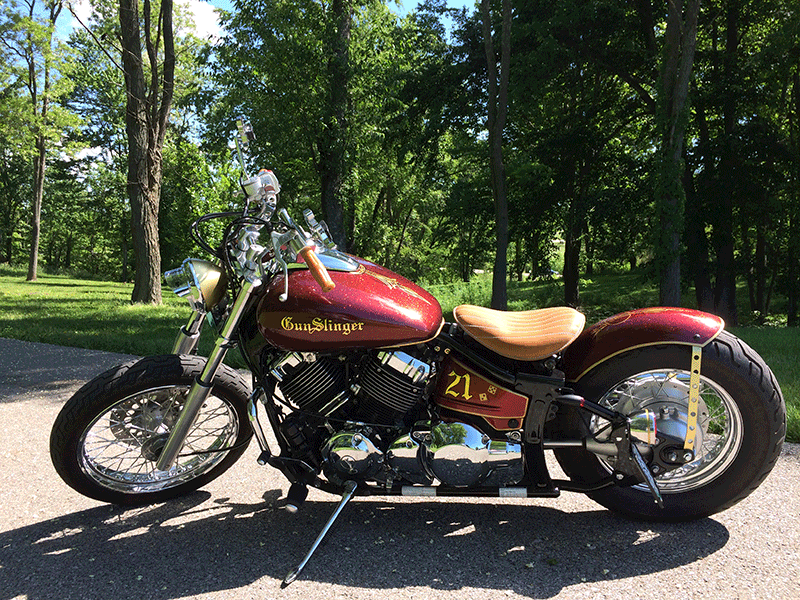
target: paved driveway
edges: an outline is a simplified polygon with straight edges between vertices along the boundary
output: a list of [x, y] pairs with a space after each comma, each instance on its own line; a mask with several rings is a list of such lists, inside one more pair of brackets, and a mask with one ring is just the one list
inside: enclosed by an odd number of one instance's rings
[[567, 493], [555, 500], [507, 500], [496, 503], [459, 499], [382, 501], [362, 498], [353, 501], [298, 581], [283, 591], [278, 587], [286, 572], [300, 560], [335, 505], [335, 498], [313, 491], [300, 513], [292, 516], [276, 507], [288, 486], [274, 470], [256, 465], [254, 444], [231, 470], [198, 492], [180, 500], [152, 507], [126, 510], [83, 498], [64, 485], [53, 471], [48, 454], [49, 429], [61, 405], [84, 380], [128, 357], [117, 355], [0, 339], [0, 598], [65, 599], [281, 598], [306, 600], [347, 598], [450, 599], [539, 598], [578, 599], [727, 598], [800, 598], [800, 497], [800, 447], [788, 444], [773, 473], [753, 495], [722, 514], [690, 524], [666, 525], [635, 523], [618, 518], [580, 495]]

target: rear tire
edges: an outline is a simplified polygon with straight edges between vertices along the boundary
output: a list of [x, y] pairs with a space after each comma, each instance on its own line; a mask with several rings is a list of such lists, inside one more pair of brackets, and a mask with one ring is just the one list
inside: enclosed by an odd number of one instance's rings
[[[759, 355], [743, 342], [728, 332], [724, 331], [703, 349], [701, 367], [701, 401], [706, 408], [700, 422], [704, 443], [696, 448], [696, 459], [689, 464], [655, 478], [663, 495], [664, 509], [659, 508], [645, 487], [609, 487], [587, 494], [608, 509], [639, 519], [665, 521], [683, 521], [704, 517], [728, 508], [747, 496], [763, 481], [777, 461], [786, 432], [784, 399], [775, 377]], [[668, 411], [688, 405], [688, 381], [692, 349], [681, 345], [661, 345], [640, 348], [612, 358], [596, 367], [573, 386], [576, 392], [587, 399], [630, 414], [629, 407], [649, 408], [658, 412], [663, 405]], [[554, 453], [568, 477], [582, 483], [592, 483], [608, 477], [612, 467], [609, 462], [585, 450], [561, 449]], [[572, 436], [584, 436], [597, 429], [597, 425], [586, 419], [576, 411], [569, 411], [563, 418], [562, 426]]]
[[141, 505], [160, 502], [194, 491], [222, 474], [242, 455], [252, 434], [247, 415], [248, 386], [237, 372], [223, 364], [217, 372], [211, 392], [189, 434], [176, 464], [170, 471], [160, 472], [155, 469], [155, 464], [178, 414], [190, 386], [205, 366], [205, 358], [185, 355], [151, 356], [110, 369], [84, 385], [68, 400], [55, 421], [50, 438], [51, 459], [57, 472], [69, 486], [84, 495], [105, 502], [126, 505]]

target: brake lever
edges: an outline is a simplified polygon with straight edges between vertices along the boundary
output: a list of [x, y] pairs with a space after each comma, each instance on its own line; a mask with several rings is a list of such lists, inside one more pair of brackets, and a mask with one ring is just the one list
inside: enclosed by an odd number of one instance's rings
[[279, 234], [273, 230], [271, 233], [271, 238], [274, 255], [275, 260], [283, 271], [284, 279], [284, 292], [279, 295], [279, 301], [284, 302], [288, 301], [289, 285], [289, 279], [288, 266], [281, 252], [281, 246], [288, 243], [297, 233], [291, 230], [283, 234]]

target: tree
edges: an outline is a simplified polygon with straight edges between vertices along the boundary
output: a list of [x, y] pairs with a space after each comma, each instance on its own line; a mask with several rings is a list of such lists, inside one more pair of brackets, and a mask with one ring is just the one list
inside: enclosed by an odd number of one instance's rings
[[691, 138], [695, 141], [688, 149], [684, 185], [691, 200], [687, 205], [688, 262], [695, 285], [699, 307], [720, 314], [731, 325], [741, 317], [736, 297], [737, 278], [746, 280], [752, 317], [758, 322], [766, 320], [774, 290], [790, 295], [795, 278], [788, 273], [792, 266], [792, 210], [797, 196], [793, 189], [792, 77], [796, 72], [800, 50], [798, 44], [797, 7], [784, 0], [745, 4], [735, 0], [712, 2], [700, 22]]
[[347, 176], [346, 153], [349, 125], [349, 110], [351, 79], [350, 46], [353, 11], [352, 0], [331, 0], [330, 15], [327, 21], [325, 41], [327, 59], [326, 78], [328, 97], [323, 114], [323, 128], [319, 145], [320, 154], [319, 166], [321, 185], [321, 198], [322, 210], [334, 240], [344, 251], [347, 247], [348, 241], [345, 228], [344, 209], [341, 193], [343, 183]]
[[[138, 0], [120, 0], [119, 11], [122, 58], [127, 96], [126, 109], [126, 127], [128, 139], [128, 195], [131, 207], [131, 221], [135, 262], [135, 273], [132, 302], [161, 303], [161, 263], [158, 230], [158, 221], [163, 162], [162, 153], [174, 91], [175, 53], [172, 15], [173, 5], [172, 0], [162, 0], [159, 6], [154, 8], [149, 0], [144, 0], [141, 19]], [[145, 80], [146, 75], [142, 50], [142, 34], [139, 20], [143, 21], [144, 37], [149, 74], [149, 82]], [[152, 22], [155, 9], [156, 22]]]
[[18, 237], [18, 228], [25, 200], [30, 195], [30, 175], [29, 162], [8, 139], [0, 134], [0, 262], [14, 264], [19, 253], [16, 241]]
[[[516, 13], [516, 30], [511, 96], [512, 125], [508, 137], [518, 163], [528, 160], [533, 167], [527, 170], [541, 179], [529, 184], [539, 189], [525, 208], [513, 211], [512, 221], [521, 213], [548, 214], [528, 226], [546, 235], [551, 230], [553, 218], [559, 222], [559, 230], [546, 241], [540, 235], [538, 244], [545, 245], [557, 234], [564, 239], [563, 289], [565, 303], [572, 306], [580, 305], [580, 279], [593, 266], [592, 257], [603, 249], [602, 239], [593, 239], [594, 234], [607, 230], [623, 248], [616, 256], [636, 264], [636, 257], [630, 254], [636, 237], [646, 227], [635, 219], [647, 213], [640, 208], [652, 194], [636, 195], [627, 190], [642, 192], [640, 168], [646, 153], [641, 147], [653, 147], [644, 139], [648, 118], [632, 84], [611, 71], [611, 66], [627, 65], [631, 59], [620, 55], [613, 61], [606, 56], [608, 46], [626, 50], [626, 36], [618, 38], [620, 25], [626, 21], [622, 7], [611, 3], [600, 11], [594, 2], [573, 3], [529, 2]], [[626, 222], [635, 232], [621, 229], [621, 222]], [[623, 220], [619, 214], [632, 216]]]
[[214, 81], [207, 91], [209, 109], [206, 119], [217, 129], [215, 144], [229, 132], [235, 115], [249, 115], [260, 142], [255, 149], [258, 160], [279, 170], [286, 200], [303, 194], [320, 198], [322, 213], [337, 244], [344, 249], [347, 245], [347, 218], [354, 213], [347, 190], [352, 167], [348, 159], [351, 149], [353, 66], [351, 43], [355, 5], [353, 0], [236, 0], [234, 13], [222, 16], [227, 35], [215, 50], [213, 63]]
[[510, 0], [502, 0], [502, 20], [500, 56], [498, 73], [497, 57], [492, 36], [492, 26], [490, 10], [490, 0], [481, 0], [481, 12], [485, 52], [487, 64], [488, 86], [487, 121], [492, 192], [495, 208], [495, 230], [496, 238], [491, 307], [497, 309], [506, 311], [508, 301], [506, 281], [508, 270], [507, 252], [509, 240], [509, 225], [505, 167], [503, 159], [503, 137], [508, 111], [508, 90], [510, 74], [512, 9]]
[[674, 0], [667, 3], [666, 25], [660, 54], [656, 45], [654, 11], [650, 0], [641, 0], [637, 5], [647, 56], [654, 58], [659, 56], [659, 75], [656, 90], [655, 116], [656, 134], [659, 145], [657, 152], [655, 193], [658, 238], [655, 245], [657, 263], [660, 274], [660, 304], [668, 306], [680, 306], [681, 297], [680, 254], [684, 219], [683, 156], [686, 126], [688, 121], [688, 96], [695, 51], [700, 0]]
[[65, 125], [65, 113], [54, 104], [68, 82], [59, 78], [59, 55], [55, 50], [56, 42], [54, 35], [56, 23], [62, 9], [62, 0], [44, 0], [43, 17], [35, 0], [23, 0], [24, 10], [17, 12], [17, 5], [12, 4], [4, 12], [0, 38], [15, 66], [16, 77], [25, 89], [27, 109], [25, 113], [17, 116], [17, 122], [30, 132], [24, 151], [32, 156], [32, 196], [30, 204], [30, 217], [31, 233], [27, 281], [33, 281], [37, 279], [41, 224], [41, 216], [48, 150], [54, 140], [58, 140]]

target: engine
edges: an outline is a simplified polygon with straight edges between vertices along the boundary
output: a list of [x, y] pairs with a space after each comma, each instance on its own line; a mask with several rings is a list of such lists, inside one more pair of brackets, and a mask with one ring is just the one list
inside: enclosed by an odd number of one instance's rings
[[460, 422], [439, 422], [428, 402], [437, 373], [435, 361], [426, 358], [423, 350], [415, 356], [405, 351], [367, 351], [334, 356], [309, 353], [289, 353], [280, 357], [270, 365], [269, 372], [278, 382], [278, 390], [288, 404], [297, 409], [282, 422], [281, 431], [292, 447], [297, 458], [313, 459], [329, 480], [340, 483], [348, 479], [372, 480], [390, 484], [395, 481], [428, 485], [436, 481], [451, 486], [510, 485], [523, 478], [522, 446], [511, 432], [501, 440], [491, 438], [474, 425]]
[[292, 353], [284, 356], [272, 366], [270, 373], [277, 379], [284, 398], [304, 412], [346, 421], [356, 421], [382, 427], [409, 427], [422, 412], [426, 390], [434, 370], [433, 364], [400, 351], [390, 352], [367, 352], [361, 357], [349, 355], [333, 356]]

